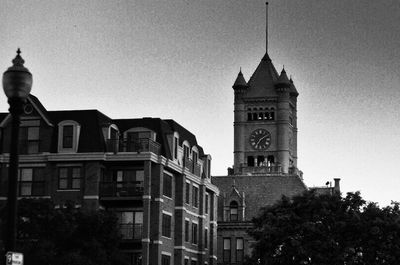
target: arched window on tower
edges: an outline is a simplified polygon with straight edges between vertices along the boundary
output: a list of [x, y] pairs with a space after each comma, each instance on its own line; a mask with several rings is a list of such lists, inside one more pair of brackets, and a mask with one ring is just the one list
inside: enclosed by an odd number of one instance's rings
[[248, 156], [247, 159], [247, 166], [250, 167], [254, 167], [254, 157], [252, 156]]
[[273, 166], [273, 165], [275, 162], [274, 156], [273, 155], [269, 155], [267, 158], [267, 165], [269, 166]]
[[258, 119], [258, 115], [255, 111], [253, 114], [252, 112], [253, 118], [253, 120], [257, 120]]
[[258, 156], [257, 159], [257, 166], [264, 166], [265, 161], [265, 157], [263, 156]]
[[238, 203], [236, 201], [232, 201], [230, 204], [230, 221], [238, 221]]

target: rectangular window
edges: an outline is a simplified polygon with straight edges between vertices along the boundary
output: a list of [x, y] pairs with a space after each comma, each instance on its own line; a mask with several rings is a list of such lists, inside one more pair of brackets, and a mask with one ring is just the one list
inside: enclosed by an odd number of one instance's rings
[[197, 208], [198, 206], [198, 201], [199, 191], [198, 187], [193, 186], [192, 191], [192, 198], [193, 206]]
[[162, 255], [161, 258], [161, 265], [170, 265], [170, 256], [166, 255]]
[[208, 248], [208, 230], [207, 227], [204, 231], [204, 248]]
[[189, 259], [187, 258], [185, 258], [184, 263], [184, 265], [189, 265]]
[[189, 240], [189, 226], [190, 224], [188, 220], [185, 220], [185, 242], [189, 242], [190, 238]]
[[114, 182], [109, 177], [103, 181], [103, 185], [111, 189], [116, 185], [116, 195], [121, 197], [126, 196], [133, 196], [142, 194], [144, 186], [144, 170], [137, 170], [129, 169], [127, 170], [118, 170], [114, 171]]
[[73, 125], [67, 125], [63, 126], [63, 138], [62, 147], [65, 148], [72, 148], [73, 146]]
[[229, 238], [224, 238], [223, 241], [223, 262], [228, 263], [230, 263], [231, 251], [231, 239]]
[[177, 159], [178, 155], [178, 138], [174, 137], [174, 158]]
[[19, 190], [19, 195], [22, 196], [41, 196], [45, 195], [45, 181], [43, 172], [43, 168], [22, 168], [18, 170]]
[[244, 243], [243, 238], [237, 238], [236, 241], [236, 263], [240, 263], [239, 264], [243, 263], [244, 249]]
[[192, 223], [192, 242], [193, 244], [197, 244], [198, 240], [197, 241], [198, 235], [197, 237], [198, 231], [198, 225], [194, 223]]
[[163, 180], [163, 195], [168, 196], [166, 197], [172, 198], [172, 176], [168, 175], [169, 174], [164, 173]]
[[185, 190], [185, 200], [186, 204], [190, 204], [190, 183], [187, 183], [186, 181]]
[[209, 196], [207, 192], [205, 194], [205, 213], [208, 214], [209, 210]]
[[194, 165], [197, 165], [198, 155], [197, 153], [193, 151], [192, 154], [193, 161]]
[[59, 168], [58, 189], [63, 190], [79, 190], [81, 186], [81, 168], [79, 167], [61, 167]]
[[166, 237], [171, 238], [171, 219], [172, 219], [170, 215], [164, 214], [162, 216], [162, 236]]
[[141, 239], [142, 237], [143, 216], [143, 212], [122, 211], [124, 212], [117, 212], [118, 223], [122, 239]]
[[20, 153], [23, 154], [32, 154], [39, 153], [39, 127], [35, 126], [36, 127], [21, 127], [20, 130], [20, 140], [21, 138]]
[[192, 259], [191, 261], [191, 265], [197, 265], [197, 261]]

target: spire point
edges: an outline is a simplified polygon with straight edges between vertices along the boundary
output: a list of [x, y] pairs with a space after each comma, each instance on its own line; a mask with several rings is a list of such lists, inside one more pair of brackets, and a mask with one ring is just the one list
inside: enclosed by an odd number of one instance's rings
[[266, 53], [268, 53], [268, 2], [266, 2]]

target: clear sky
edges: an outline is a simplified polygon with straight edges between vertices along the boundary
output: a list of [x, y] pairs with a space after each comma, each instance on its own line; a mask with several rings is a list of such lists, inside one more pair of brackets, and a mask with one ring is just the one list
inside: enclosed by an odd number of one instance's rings
[[[265, 1], [215, 0], [97, 0], [36, 0], [32, 1], [2, 0], [0, 7], [0, 70], [10, 66], [17, 47], [21, 47], [23, 57], [34, 78], [32, 93], [37, 96], [48, 110], [71, 109], [96, 109], [113, 118], [153, 117], [172, 118], [195, 134], [199, 143], [213, 158], [212, 175], [224, 175], [233, 162], [233, 93], [232, 86], [240, 67], [247, 81], [265, 53]], [[284, 64], [287, 74], [292, 76], [300, 94], [298, 100], [298, 165], [308, 186], [320, 186], [336, 177], [342, 178], [341, 187], [344, 192], [360, 190], [364, 198], [386, 205], [392, 200], [400, 202], [400, 126], [400, 1], [396, 0], [271, 0], [269, 6], [269, 54], [278, 72]], [[8, 111], [5, 95], [0, 103], [0, 111]]]

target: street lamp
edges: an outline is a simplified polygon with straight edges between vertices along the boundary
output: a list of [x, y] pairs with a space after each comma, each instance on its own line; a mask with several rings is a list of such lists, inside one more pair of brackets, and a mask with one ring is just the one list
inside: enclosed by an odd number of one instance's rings
[[20, 116], [23, 112], [23, 107], [31, 90], [32, 84], [32, 75], [27, 68], [24, 67], [24, 61], [20, 55], [21, 52], [19, 48], [18, 48], [16, 57], [12, 61], [13, 65], [6, 70], [3, 75], [3, 88], [8, 100], [10, 106], [9, 110], [11, 115], [12, 121], [9, 166], [8, 186], [7, 209], [7, 222], [5, 243], [6, 251], [15, 251], [16, 245], [17, 210], [17, 189], [18, 167], [18, 144], [20, 120]]

